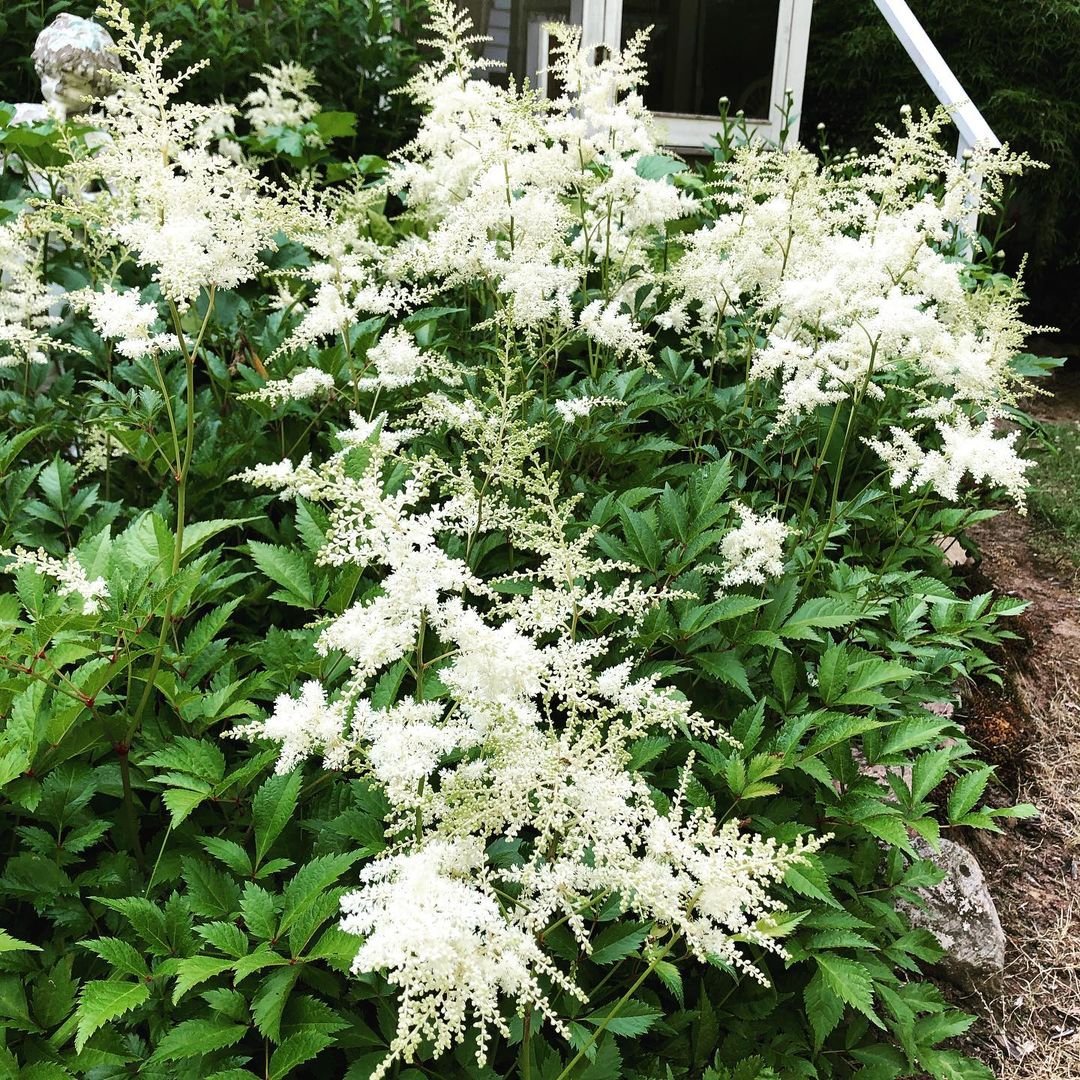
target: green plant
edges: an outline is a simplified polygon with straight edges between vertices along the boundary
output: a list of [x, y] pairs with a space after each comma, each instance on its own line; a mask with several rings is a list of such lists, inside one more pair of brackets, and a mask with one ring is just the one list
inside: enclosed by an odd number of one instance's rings
[[1080, 461], [1080, 433], [1075, 422], [1047, 422], [1042, 427], [1043, 446], [1036, 452], [1040, 462], [1040, 476], [1031, 493], [1032, 514], [1051, 531], [1051, 546], [1059, 548], [1074, 565], [1080, 565], [1080, 506], [1075, 498], [1078, 488]]
[[[1018, 290], [955, 220], [973, 198], [987, 209], [1023, 159], [989, 153], [975, 160], [986, 191], [936, 143], [945, 118], [911, 116], [875, 157], [830, 166], [728, 137], [714, 164], [697, 174], [658, 148], [634, 85], [641, 45], [594, 65], [569, 30], [558, 32], [558, 102], [472, 80], [468, 27], [447, 3], [435, 5], [436, 52], [409, 86], [425, 116], [416, 139], [376, 173], [323, 187], [276, 179], [275, 161], [212, 153], [203, 106], [168, 99], [160, 76], [169, 54], [109, 3], [126, 70], [97, 149], [64, 124], [34, 129], [50, 159], [10, 161], [0, 249], [11, 284], [0, 307], [0, 399], [12, 429], [0, 449], [6, 592], [0, 594], [0, 789], [8, 854], [0, 871], [3, 1059], [9, 1072], [34, 1076], [280, 1077], [317, 1069], [348, 1077], [736, 1080], [989, 1076], [947, 1044], [971, 1022], [920, 976], [940, 948], [900, 913], [939, 873], [915, 843], [1032, 812], [986, 799], [993, 778], [955, 721], [935, 712], [964, 679], [1000, 679], [993, 656], [1019, 603], [966, 593], [935, 542], [987, 519], [1003, 495], [1023, 505], [1029, 463], [995, 419], [1027, 424], [1016, 397], [1045, 363], [1023, 355]], [[282, 172], [302, 163], [310, 106], [298, 96]]]
[[[146, 22], [167, 40], [179, 42], [176, 63], [184, 69], [209, 56], [214, 61], [193, 74], [183, 91], [190, 100], [208, 102], [221, 99], [238, 104], [254, 87], [253, 76], [267, 65], [296, 62], [318, 73], [318, 98], [326, 109], [363, 116], [364, 130], [340, 146], [340, 152], [384, 154], [411, 137], [417, 117], [407, 98], [396, 92], [403, 85], [418, 60], [416, 41], [424, 24], [426, 7], [423, 0], [202, 0], [167, 4], [149, 0], [129, 6], [136, 23]], [[11, 0], [0, 15], [0, 102], [40, 101], [40, 87], [30, 58], [36, 35], [62, 11], [93, 18], [97, 0]]]

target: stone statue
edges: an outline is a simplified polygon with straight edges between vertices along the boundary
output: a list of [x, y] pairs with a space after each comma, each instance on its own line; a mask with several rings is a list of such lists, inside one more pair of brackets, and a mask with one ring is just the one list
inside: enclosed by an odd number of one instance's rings
[[94, 21], [63, 12], [38, 35], [32, 55], [35, 68], [41, 82], [42, 96], [52, 113], [61, 119], [86, 111], [94, 98], [108, 93], [113, 85], [108, 72], [120, 70], [119, 60], [113, 49], [114, 43], [107, 31]]

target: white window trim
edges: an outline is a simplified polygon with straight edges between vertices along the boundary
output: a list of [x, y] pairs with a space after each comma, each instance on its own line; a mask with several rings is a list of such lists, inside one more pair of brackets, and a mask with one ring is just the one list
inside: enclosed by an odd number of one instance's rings
[[[771, 88], [771, 110], [768, 118], [747, 118], [747, 126], [773, 142], [780, 140], [783, 122], [781, 105], [787, 90], [791, 91], [795, 103], [789, 137], [797, 141], [799, 133], [799, 112], [803, 98], [812, 8], [812, 0], [781, 0], [778, 13], [777, 32]], [[657, 113], [668, 145], [678, 150], [699, 151], [710, 143], [718, 131], [718, 117], [667, 113]], [[602, 43], [614, 51], [620, 48], [623, 0], [583, 0], [583, 41], [587, 44]]]

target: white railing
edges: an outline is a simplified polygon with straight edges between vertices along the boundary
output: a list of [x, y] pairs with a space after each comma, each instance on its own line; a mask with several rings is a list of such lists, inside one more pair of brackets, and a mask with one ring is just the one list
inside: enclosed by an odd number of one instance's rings
[[958, 157], [962, 158], [965, 151], [980, 145], [1001, 146], [999, 140], [979, 110], [971, 101], [958, 80], [911, 10], [906, 0], [874, 0], [877, 6], [938, 100], [950, 110], [952, 119], [959, 131]]

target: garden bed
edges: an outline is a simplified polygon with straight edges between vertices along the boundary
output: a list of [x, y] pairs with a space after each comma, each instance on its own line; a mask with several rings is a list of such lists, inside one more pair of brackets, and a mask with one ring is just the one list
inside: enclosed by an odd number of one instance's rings
[[[987, 874], [1009, 943], [1001, 994], [965, 1004], [979, 1012], [984, 1020], [972, 1033], [973, 1051], [991, 1066], [999, 1080], [1062, 1080], [1080, 1075], [1080, 911], [1075, 900], [1080, 880], [1080, 570], [1061, 555], [1061, 538], [1047, 535], [1046, 522], [1009, 512], [972, 532], [980, 553], [978, 573], [999, 591], [1031, 603], [1023, 617], [1023, 638], [1004, 654], [1006, 678], [1014, 700], [1014, 725], [1025, 737], [1010, 745], [984, 747], [998, 757], [1010, 799], [1033, 802], [1042, 811], [1039, 818], [1013, 823], [1002, 835], [977, 834], [968, 837]], [[1038, 399], [1032, 409], [1038, 419], [1057, 424], [1076, 424], [1080, 415], [1080, 365], [1073, 363], [1055, 374], [1051, 387], [1055, 397]], [[968, 732], [978, 740], [982, 732], [977, 716]]]

